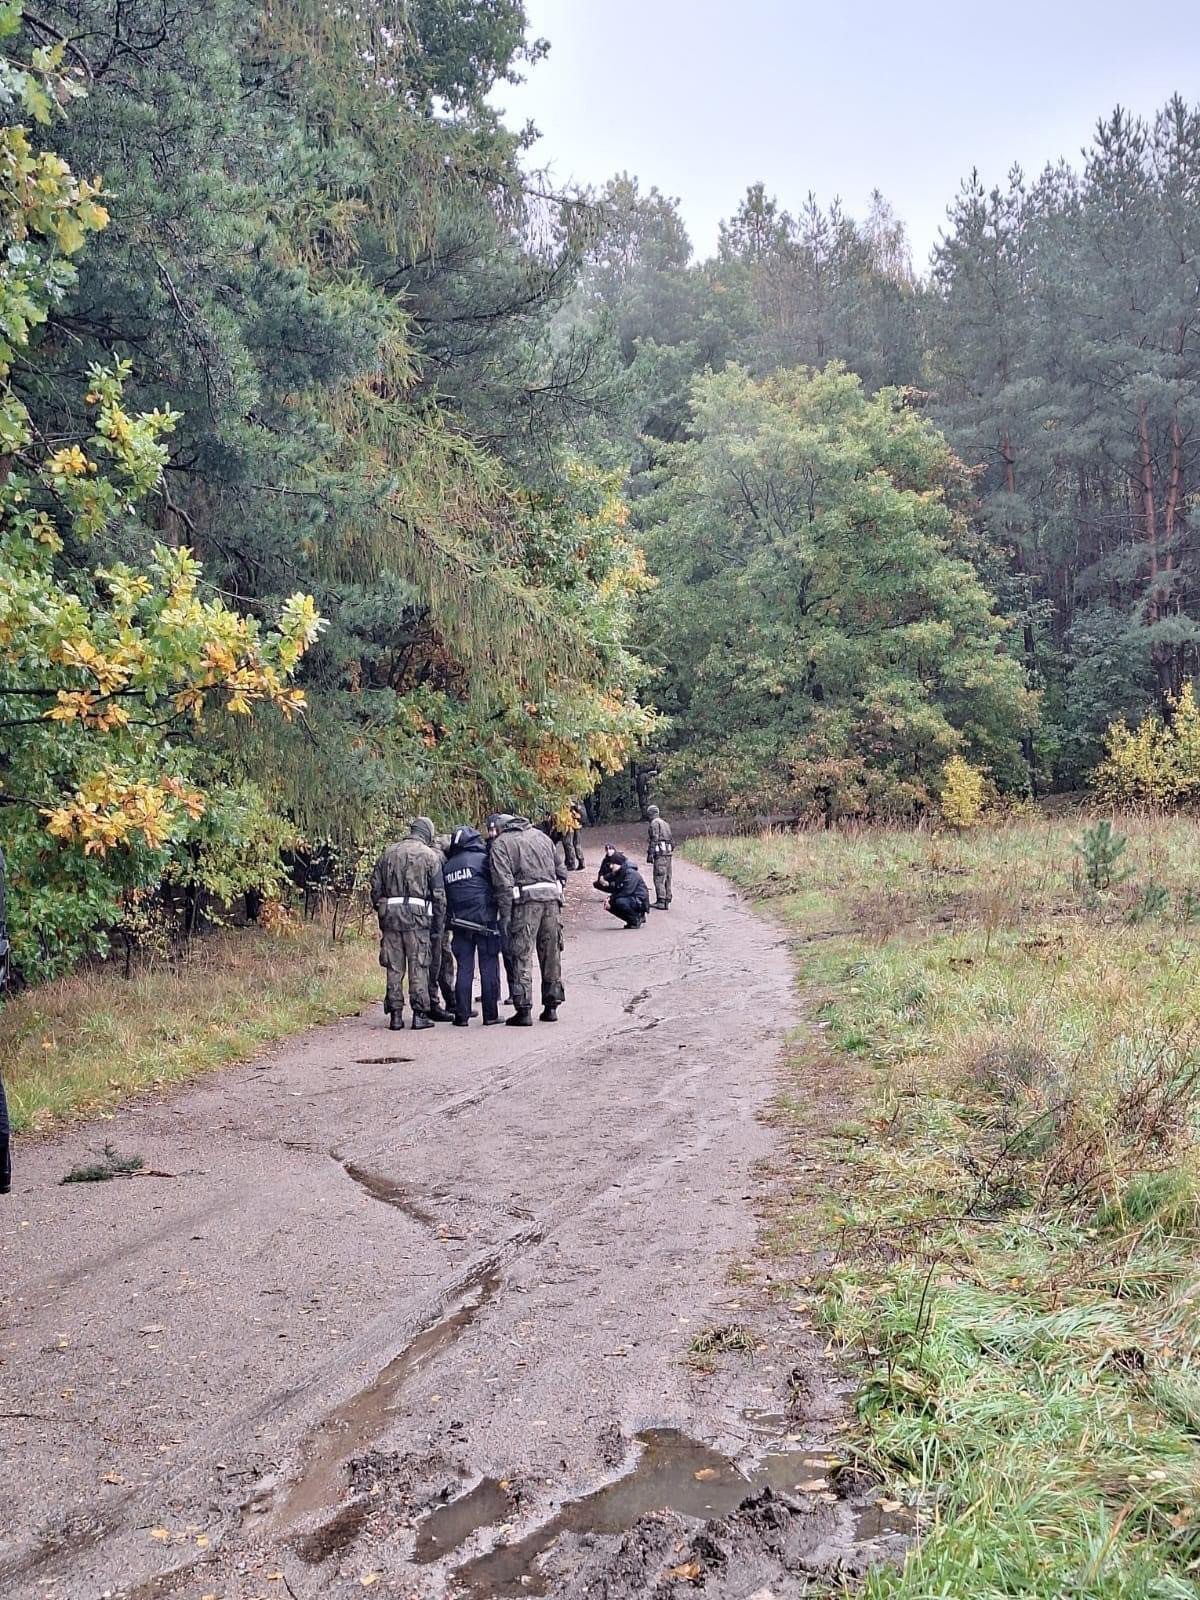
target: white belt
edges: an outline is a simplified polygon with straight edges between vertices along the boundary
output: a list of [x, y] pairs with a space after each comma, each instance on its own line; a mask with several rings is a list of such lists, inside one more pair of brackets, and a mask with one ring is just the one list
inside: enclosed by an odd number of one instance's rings
[[385, 904], [389, 906], [400, 905], [408, 905], [421, 906], [428, 910], [432, 908], [432, 902], [423, 898], [407, 896], [395, 896], [386, 898]]
[[512, 895], [513, 901], [520, 901], [523, 892], [535, 889], [551, 889], [560, 897], [562, 893], [562, 886], [557, 879], [553, 881], [542, 881], [527, 885], [514, 885]]

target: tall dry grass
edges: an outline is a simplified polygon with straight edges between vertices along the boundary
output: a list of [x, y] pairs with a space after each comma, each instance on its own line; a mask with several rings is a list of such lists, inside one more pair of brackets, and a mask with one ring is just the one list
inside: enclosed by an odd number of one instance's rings
[[[955, 836], [875, 830], [691, 842], [686, 851], [743, 884], [794, 931], [798, 966], [816, 1023], [807, 1050], [821, 1058], [802, 1080], [856, 1096], [857, 1117], [820, 1141], [839, 1188], [827, 1198], [833, 1267], [812, 1292], [815, 1310], [862, 1368], [854, 1449], [919, 1516], [921, 1534], [905, 1566], [871, 1573], [865, 1590], [880, 1600], [1012, 1596], [1171, 1600], [1200, 1593], [1200, 1132], [1200, 829], [1189, 819], [1121, 818], [1134, 877], [1111, 894], [1089, 891], [1075, 850], [1085, 819], [1074, 816], [1020, 820]], [[776, 1230], [793, 1241], [808, 1217], [814, 1155], [811, 1107], [791, 1105], [801, 1162], [794, 1211]]]
[[350, 938], [332, 945], [325, 927], [306, 923], [277, 935], [257, 930], [227, 931], [193, 942], [180, 961], [155, 964], [125, 980], [116, 965], [95, 966], [19, 994], [0, 1008], [0, 1061], [16, 1132], [40, 1131], [71, 1117], [106, 1112], [126, 1097], [180, 1082], [227, 1064], [247, 1059], [264, 1045], [310, 1026], [353, 1012], [380, 994], [376, 942]]

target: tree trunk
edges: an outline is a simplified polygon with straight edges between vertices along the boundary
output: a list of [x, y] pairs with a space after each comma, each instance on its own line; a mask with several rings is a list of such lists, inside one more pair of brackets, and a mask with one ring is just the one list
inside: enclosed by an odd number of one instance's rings
[[1148, 617], [1151, 622], [1158, 621], [1159, 593], [1158, 589], [1159, 561], [1157, 520], [1152, 456], [1150, 448], [1148, 424], [1144, 404], [1138, 403], [1138, 434], [1139, 438], [1141, 507], [1150, 562], [1150, 587]]
[[[1025, 611], [1023, 622], [1023, 643], [1027, 682], [1032, 689], [1036, 681], [1037, 669], [1035, 636], [1029, 611], [1032, 601], [1032, 591], [1023, 544], [1013, 528], [1010, 517], [1008, 528], [1009, 536], [1012, 542], [1016, 567], [1023, 584]], [[1036, 758], [1033, 728], [1025, 728], [1021, 738], [1023, 758], [1026, 763], [1031, 796], [1036, 800], [1039, 794], [1036, 773]], [[1001, 453], [1004, 466], [1004, 477], [1006, 492], [1015, 498], [1015, 458], [1010, 436], [1005, 428], [1001, 437]]]

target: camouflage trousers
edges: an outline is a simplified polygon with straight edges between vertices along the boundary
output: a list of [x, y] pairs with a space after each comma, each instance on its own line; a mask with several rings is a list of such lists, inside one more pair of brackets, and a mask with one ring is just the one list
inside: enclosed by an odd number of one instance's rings
[[451, 931], [448, 925], [442, 933], [440, 961], [437, 966], [437, 970], [433, 972], [430, 992], [431, 1004], [437, 1005], [440, 991], [441, 1000], [446, 1009], [453, 1011], [455, 1006], [456, 972], [456, 963], [451, 944]]
[[653, 859], [653, 876], [656, 902], [669, 905], [672, 897], [672, 855], [656, 855]]
[[508, 946], [512, 962], [510, 981], [511, 996], [518, 1010], [531, 1010], [533, 1005], [532, 963], [535, 952], [541, 975], [541, 996], [543, 1006], [561, 1004], [565, 997], [561, 973], [562, 932], [561, 907], [557, 901], [522, 901], [513, 905], [508, 930]]
[[424, 926], [385, 930], [381, 937], [380, 964], [386, 968], [387, 976], [385, 1011], [398, 1016], [403, 1014], [403, 985], [407, 975], [410, 1003], [414, 1011], [425, 1014], [430, 1007], [431, 973], [431, 928]]

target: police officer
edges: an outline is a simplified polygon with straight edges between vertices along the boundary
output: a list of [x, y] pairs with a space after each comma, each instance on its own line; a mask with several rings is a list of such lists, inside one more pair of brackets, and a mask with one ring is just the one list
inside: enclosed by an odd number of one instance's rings
[[610, 845], [606, 850], [594, 887], [609, 895], [607, 910], [625, 923], [628, 931], [644, 926], [649, 908], [649, 891], [638, 869], [623, 853]]
[[414, 819], [404, 840], [389, 845], [375, 865], [370, 896], [378, 917], [381, 933], [380, 963], [388, 970], [385, 1004], [393, 1031], [403, 1028], [403, 983], [406, 972], [414, 1031], [434, 1026], [433, 977], [432, 964], [435, 934], [439, 947], [446, 907], [441, 855], [434, 847], [434, 826], [428, 817]]
[[465, 1028], [472, 1013], [471, 1001], [475, 964], [478, 956], [484, 1026], [497, 1024], [500, 992], [499, 959], [501, 952], [499, 912], [489, 870], [488, 853], [480, 834], [471, 826], [455, 829], [446, 852], [444, 878], [456, 976], [454, 1025]]
[[662, 816], [658, 805], [652, 805], [647, 808], [648, 836], [647, 863], [652, 866], [655, 891], [654, 909], [669, 910], [672, 897], [672, 870], [673, 840], [670, 826]]
[[564, 894], [565, 862], [548, 835], [523, 818], [504, 813], [494, 817], [495, 833], [489, 852], [489, 869], [496, 896], [501, 925], [511, 953], [510, 987], [516, 1009], [508, 1026], [532, 1026], [532, 960], [535, 949], [541, 974], [542, 1022], [557, 1022], [557, 1008], [565, 998], [561, 975], [561, 910]]

